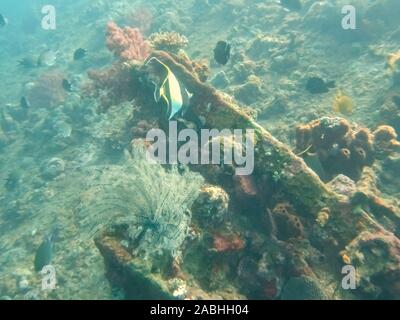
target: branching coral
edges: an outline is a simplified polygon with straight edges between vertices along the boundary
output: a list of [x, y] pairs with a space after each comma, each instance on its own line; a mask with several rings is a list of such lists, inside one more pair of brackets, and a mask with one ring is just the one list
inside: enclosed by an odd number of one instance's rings
[[109, 22], [107, 26], [107, 46], [114, 54], [116, 56], [125, 61], [133, 60], [144, 61], [149, 56], [150, 52], [150, 48], [148, 44], [144, 39], [139, 29], [130, 27], [120, 28], [117, 24], [113, 22]]
[[149, 37], [149, 41], [152, 48], [156, 50], [161, 50], [169, 52], [176, 54], [182, 49], [186, 47], [188, 43], [188, 39], [186, 37], [175, 32], [162, 32], [160, 33], [154, 33]]

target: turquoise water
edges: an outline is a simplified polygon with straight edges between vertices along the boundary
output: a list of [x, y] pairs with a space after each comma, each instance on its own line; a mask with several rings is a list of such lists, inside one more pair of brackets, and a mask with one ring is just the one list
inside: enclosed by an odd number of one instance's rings
[[235, 0], [77, 1], [1, 0], [0, 9], [0, 297], [5, 300], [36, 299], [193, 299], [328, 300], [400, 299], [400, 187], [397, 177], [400, 167], [400, 143], [396, 132], [400, 131], [400, 3], [394, 0], [354, 1], [350, 7], [346, 1], [282, 0]]

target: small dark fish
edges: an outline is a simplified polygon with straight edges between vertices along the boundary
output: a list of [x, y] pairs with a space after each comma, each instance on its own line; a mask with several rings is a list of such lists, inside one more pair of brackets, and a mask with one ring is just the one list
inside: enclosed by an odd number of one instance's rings
[[280, 4], [287, 9], [293, 11], [300, 11], [302, 8], [302, 4], [301, 0], [280, 0]]
[[8, 23], [8, 19], [1, 14], [0, 15], [0, 26], [1, 28], [5, 27]]
[[231, 45], [225, 41], [219, 41], [214, 49], [214, 58], [217, 62], [218, 63], [222, 65], [226, 65], [230, 59]]
[[72, 86], [72, 85], [68, 79], [63, 79], [62, 82], [62, 86], [64, 90], [68, 92], [72, 92], [73, 91]]
[[20, 107], [24, 109], [29, 109], [31, 107], [30, 103], [26, 97], [22, 97], [20, 100]]
[[43, 268], [45, 266], [50, 264], [53, 256], [53, 250], [55, 238], [56, 238], [58, 233], [58, 229], [54, 229], [49, 235], [45, 236], [45, 237], [36, 252], [34, 262], [35, 271], [40, 272]]
[[87, 50], [82, 48], [80, 48], [76, 50], [73, 55], [73, 59], [76, 61], [81, 59], [85, 57], [87, 53]]
[[312, 77], [307, 80], [306, 88], [310, 93], [315, 94], [325, 93], [329, 92], [330, 87], [331, 88], [335, 88], [335, 82], [333, 81], [325, 82], [322, 78], [316, 77]]

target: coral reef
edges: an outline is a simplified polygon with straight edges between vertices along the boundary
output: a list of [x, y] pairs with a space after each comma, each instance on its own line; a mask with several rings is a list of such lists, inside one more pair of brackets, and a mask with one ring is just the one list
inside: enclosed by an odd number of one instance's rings
[[[382, 155], [383, 159], [396, 149], [396, 138], [390, 129], [382, 126], [373, 132], [352, 125], [342, 118], [323, 118], [298, 128], [297, 147], [300, 155], [316, 154], [330, 178], [337, 177], [326, 186], [299, 158], [262, 128], [230, 97], [202, 82], [191, 61], [184, 55], [155, 51], [150, 54], [169, 66], [177, 77], [193, 94], [190, 107], [191, 113], [200, 118], [205, 128], [255, 128], [255, 176], [234, 176], [231, 165], [194, 166], [190, 169], [200, 171], [210, 185], [204, 186], [191, 207], [192, 217], [190, 230], [186, 219], [186, 243], [179, 237], [179, 247], [182, 251], [182, 260], [164, 264], [155, 258], [154, 252], [150, 253], [152, 263], [162, 269], [168, 269], [174, 275], [179, 274], [182, 279], [193, 278], [198, 287], [212, 295], [219, 294], [225, 297], [227, 291], [235, 292], [235, 297], [241, 296], [235, 290], [239, 289], [247, 298], [290, 299], [325, 299], [335, 288], [331, 285], [323, 289], [314, 271], [326, 271], [333, 266], [339, 270], [344, 258], [352, 260], [352, 255], [346, 252], [338, 262], [338, 256], [342, 249], [363, 230], [371, 226], [370, 215], [392, 216], [388, 224], [383, 217], [376, 220], [390, 230], [395, 230], [396, 218], [394, 212], [370, 210], [371, 204], [378, 205], [378, 200], [368, 196], [366, 202], [357, 198], [363, 188], [354, 180], [362, 181], [361, 176]], [[140, 228], [135, 228], [135, 233], [127, 227], [126, 231], [111, 235], [118, 241], [127, 241], [134, 253], [131, 259], [134, 263], [140, 251], [146, 255], [147, 241], [141, 241]], [[156, 114], [136, 120], [132, 130], [135, 138], [142, 137], [149, 127], [163, 127], [162, 120]], [[152, 94], [146, 83], [134, 80], [156, 71], [145, 65], [132, 64], [131, 73], [135, 85], [132, 90]], [[134, 215], [130, 221], [122, 220], [129, 225], [151, 225], [152, 229], [148, 230], [148, 239], [158, 244], [153, 229], [161, 233], [159, 219], [138, 219]], [[180, 297], [192, 296], [188, 293], [195, 284], [185, 283], [168, 289], [169, 294], [175, 293]], [[146, 111], [156, 107], [143, 95], [137, 95], [136, 103]], [[337, 164], [333, 157], [340, 155], [351, 160], [346, 170]], [[177, 247], [168, 241], [162, 246], [168, 252], [175, 252]], [[157, 280], [168, 287], [168, 275], [164, 274]], [[269, 230], [265, 230], [265, 224], [260, 226], [260, 216], [264, 218]], [[134, 139], [131, 144], [133, 155], [138, 140]], [[154, 275], [153, 271], [143, 270], [143, 276]], [[104, 258], [109, 261], [113, 260], [111, 251]], [[336, 164], [334, 171], [328, 171], [331, 162]], [[231, 212], [229, 201], [235, 201]], [[173, 215], [174, 226], [179, 219]], [[266, 252], [260, 258], [259, 252]], [[385, 285], [386, 290], [394, 290]], [[234, 277], [239, 283], [232, 282]]]
[[358, 180], [364, 167], [372, 165], [375, 159], [379, 157], [384, 149], [384, 157], [398, 150], [398, 145], [397, 136], [394, 129], [388, 126], [380, 126], [372, 134], [367, 128], [353, 129], [347, 120], [340, 118], [329, 118], [325, 117], [318, 120], [314, 120], [308, 124], [298, 126], [296, 132], [296, 150], [302, 155], [312, 154], [316, 153], [323, 168], [328, 175], [329, 179], [340, 173], [344, 174], [354, 180]]
[[117, 24], [113, 22], [109, 22], [107, 26], [107, 46], [114, 54], [117, 57], [124, 61], [128, 61], [132, 60], [143, 61], [149, 56], [150, 50], [148, 43], [144, 39], [139, 29], [135, 28], [128, 27], [120, 28]]
[[[281, 185], [287, 194], [299, 192], [301, 205], [315, 219], [320, 208], [326, 207], [324, 199], [329, 199], [328, 192], [316, 176], [283, 145], [279, 143], [260, 127], [226, 95], [222, 95], [206, 84], [202, 83], [193, 67], [192, 63], [181, 56], [172, 55], [165, 52], [155, 51], [151, 54], [168, 65], [180, 81], [184, 83], [193, 94], [191, 102], [191, 111], [196, 115], [203, 118], [205, 127], [218, 128], [234, 127], [255, 129], [256, 157], [261, 156], [261, 161], [256, 163], [256, 171], [262, 173], [263, 179], [256, 179], [252, 176], [234, 177], [229, 165], [220, 167], [217, 176], [214, 166], [205, 166], [200, 170], [209, 181], [220, 178], [227, 183], [225, 190], [215, 186], [204, 187], [200, 194], [200, 199], [196, 201], [192, 207], [193, 214], [191, 236], [186, 246], [181, 246], [183, 259], [182, 266], [177, 268], [183, 273], [188, 272], [198, 280], [202, 287], [208, 290], [232, 290], [232, 284], [225, 280], [235, 273], [238, 259], [249, 245], [254, 251], [265, 250], [263, 239], [270, 236], [264, 231], [260, 234], [254, 231], [258, 224], [253, 225], [253, 219], [261, 212], [264, 194], [272, 186]], [[278, 238], [289, 242], [302, 240], [304, 236], [304, 226], [293, 206], [284, 206], [287, 214], [276, 209], [273, 214], [278, 230]], [[259, 273], [250, 276], [258, 288], [254, 293], [255, 296], [277, 296], [279, 291], [277, 287], [282, 280], [276, 278], [275, 267], [271, 266], [272, 270], [266, 271], [266, 275]], [[301, 261], [299, 268], [289, 267], [296, 274], [310, 274], [309, 269], [301, 254], [293, 252], [291, 261]], [[226, 215], [228, 200], [232, 195], [243, 204], [235, 207], [240, 213]], [[132, 74], [136, 76], [143, 75], [143, 71], [154, 72], [146, 67], [133, 66]], [[134, 240], [139, 238], [135, 233], [133, 237], [120, 233], [117, 238], [124, 239], [138, 247]], [[155, 117], [138, 124], [138, 134], [157, 118]], [[303, 181], [309, 181], [309, 195], [304, 196]], [[137, 103], [149, 106], [149, 100], [138, 96]], [[139, 224], [157, 224], [139, 219]], [[280, 256], [279, 268], [285, 268]], [[140, 87], [133, 87], [140, 91], [144, 84], [138, 83]], [[212, 217], [202, 220], [202, 214]], [[248, 222], [244, 222], [243, 217], [247, 217]], [[204, 261], [212, 261], [205, 266]], [[301, 185], [301, 190], [295, 191]], [[257, 279], [263, 279], [258, 284]], [[251, 203], [258, 203], [254, 207]], [[243, 223], [243, 227], [236, 228]], [[136, 140], [131, 145], [135, 146]], [[279, 252], [273, 255], [279, 256]], [[217, 221], [213, 222], [214, 216]]]
[[175, 32], [161, 32], [159, 33], [153, 33], [148, 39], [151, 46], [154, 50], [159, 50], [166, 51], [171, 53], [178, 54], [180, 50], [184, 49], [188, 44], [188, 40], [186, 37]]
[[[69, 37], [53, 34], [51, 48], [60, 52], [56, 67], [37, 63], [30, 58], [50, 49], [40, 33], [22, 41], [4, 36], [0, 60], [5, 73], [13, 75], [0, 81], [0, 164], [0, 223], [1, 227], [0, 288], [2, 299], [392, 299], [399, 298], [400, 183], [397, 178], [400, 168], [399, 142], [396, 132], [400, 130], [399, 0], [354, 1], [357, 11], [357, 30], [344, 30], [341, 26], [343, 0], [257, 1], [231, 0], [160, 1], [153, 3], [127, 0], [115, 1], [98, 0], [88, 5], [80, 1], [71, 2], [65, 9], [60, 25]], [[235, 176], [237, 165], [224, 160], [212, 165], [163, 165], [145, 162], [143, 156], [151, 141], [143, 141], [150, 129], [160, 129], [167, 133], [168, 122], [161, 111], [164, 105], [155, 101], [153, 80], [165, 79], [165, 69], [147, 62], [152, 56], [166, 64], [178, 81], [190, 94], [187, 112], [178, 118], [178, 129], [254, 130], [254, 172], [247, 176]], [[52, 262], [57, 269], [57, 291], [40, 290], [41, 275], [33, 272], [34, 251], [55, 223], [62, 228]], [[233, 48], [229, 62], [222, 67], [212, 57], [212, 49], [219, 39], [228, 42]], [[355, 265], [357, 275], [357, 290], [341, 290], [342, 269], [345, 264]], [[322, 87], [322, 94], [312, 95], [303, 84], [314, 75], [331, 88], [334, 81], [346, 94]], [[87, 50], [86, 58], [77, 61], [71, 59], [78, 44]], [[209, 143], [221, 142], [220, 146], [243, 146], [230, 135], [226, 141], [210, 139]], [[68, 70], [40, 83], [40, 78], [58, 70]], [[77, 33], [69, 21], [87, 21]], [[349, 115], [349, 120], [331, 117], [333, 113]], [[108, 23], [107, 44], [109, 51], [104, 44], [104, 26]], [[73, 86], [61, 87], [61, 79], [68, 80]], [[23, 68], [15, 69], [14, 60], [22, 61]], [[81, 85], [88, 68], [89, 83]], [[17, 36], [18, 23], [11, 28]], [[291, 149], [296, 138], [296, 150]]]
[[[293, 194], [293, 198], [301, 199], [305, 206], [310, 208], [309, 212], [316, 214], [316, 204], [319, 200], [319, 196], [322, 203], [324, 198], [329, 198], [325, 187], [306, 165], [291, 153], [285, 145], [277, 141], [266, 131], [259, 126], [239, 107], [235, 101], [206, 84], [202, 83], [192, 68], [190, 63], [180, 58], [161, 51], [155, 51], [151, 54], [168, 65], [175, 74], [187, 87], [189, 91], [193, 93], [190, 110], [198, 117], [203, 119], [204, 127], [206, 128], [221, 129], [233, 127], [237, 129], [255, 129], [255, 135], [254, 139], [255, 143], [255, 171], [262, 175], [271, 176], [275, 176], [280, 175], [279, 183], [288, 186], [284, 189], [289, 193], [293, 193], [300, 192], [298, 197]], [[308, 186], [308, 190], [304, 190], [304, 185]]]

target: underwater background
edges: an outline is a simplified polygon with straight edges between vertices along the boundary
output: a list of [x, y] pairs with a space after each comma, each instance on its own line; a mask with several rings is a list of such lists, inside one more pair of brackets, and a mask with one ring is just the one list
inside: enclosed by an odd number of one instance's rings
[[[154, 0], [76, 1], [47, 0], [0, 1], [0, 299], [22, 299], [247, 299], [280, 300], [400, 299], [400, 144], [397, 134], [400, 130], [400, 8], [399, 0], [351, 0], [321, 0]], [[170, 120], [177, 120], [178, 129], [254, 129], [254, 172], [250, 175], [235, 175], [235, 164], [162, 165], [148, 162], [146, 134], [152, 129], [167, 131]], [[237, 145], [233, 137], [222, 145]]]

